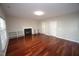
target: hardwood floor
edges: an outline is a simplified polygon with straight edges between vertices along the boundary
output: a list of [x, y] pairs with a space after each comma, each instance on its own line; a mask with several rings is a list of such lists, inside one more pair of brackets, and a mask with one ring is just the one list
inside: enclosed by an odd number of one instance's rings
[[79, 56], [79, 44], [74, 42], [69, 41], [62, 39], [51, 36], [43, 35], [44, 34], [41, 34], [37, 35], [27, 36], [26, 38], [22, 37], [21, 37], [17, 39], [18, 38], [12, 39], [10, 40], [9, 43], [6, 55], [9, 56]]

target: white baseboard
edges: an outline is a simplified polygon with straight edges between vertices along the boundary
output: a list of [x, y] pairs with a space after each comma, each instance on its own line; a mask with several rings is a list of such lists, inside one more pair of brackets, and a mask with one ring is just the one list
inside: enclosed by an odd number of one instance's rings
[[63, 38], [58, 36], [54, 36], [65, 40], [66, 40], [74, 42], [79, 43], [79, 41], [74, 40], [67, 38]]
[[[71, 39], [69, 40], [69, 38], [65, 38], [57, 36], [53, 36], [59, 38], [66, 40], [78, 43], [79, 43], [79, 41], [73, 40]], [[45, 34], [45, 35], [52, 36], [54, 35]]]

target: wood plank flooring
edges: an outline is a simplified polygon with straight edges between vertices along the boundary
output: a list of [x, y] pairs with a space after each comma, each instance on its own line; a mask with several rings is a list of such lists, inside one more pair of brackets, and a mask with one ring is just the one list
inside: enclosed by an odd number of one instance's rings
[[79, 44], [74, 42], [69, 41], [62, 39], [51, 36], [43, 35], [44, 34], [41, 34], [37, 35], [28, 36], [25, 38], [26, 37], [21, 37], [17, 39], [17, 38], [14, 39], [10, 39], [8, 47], [6, 54], [6, 56], [79, 56]]

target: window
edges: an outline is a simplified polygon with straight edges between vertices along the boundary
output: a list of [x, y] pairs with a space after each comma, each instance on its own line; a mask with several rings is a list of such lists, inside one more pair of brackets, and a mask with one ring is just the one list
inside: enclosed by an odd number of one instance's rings
[[4, 30], [5, 28], [5, 20], [4, 19], [0, 17], [0, 30]]

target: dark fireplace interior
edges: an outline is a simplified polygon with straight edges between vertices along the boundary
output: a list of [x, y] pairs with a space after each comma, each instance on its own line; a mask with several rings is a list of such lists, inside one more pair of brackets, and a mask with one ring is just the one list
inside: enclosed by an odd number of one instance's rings
[[32, 35], [32, 29], [30, 28], [26, 29], [24, 29], [25, 36]]

